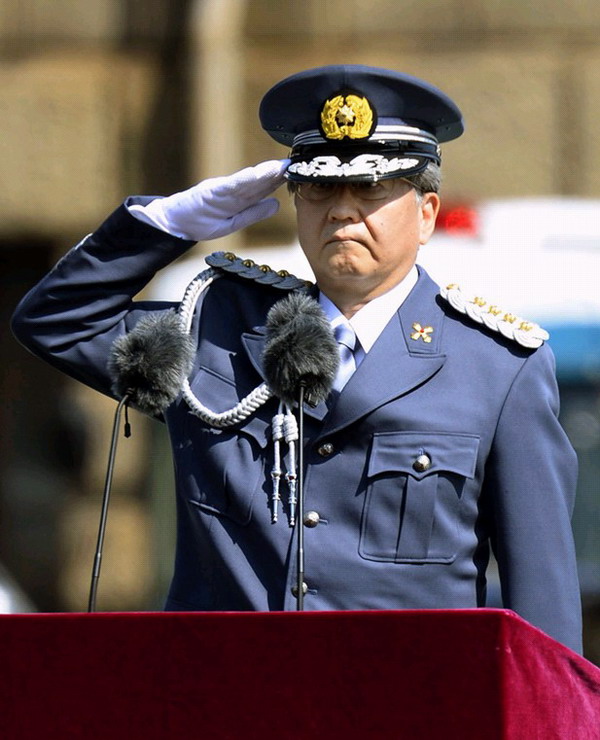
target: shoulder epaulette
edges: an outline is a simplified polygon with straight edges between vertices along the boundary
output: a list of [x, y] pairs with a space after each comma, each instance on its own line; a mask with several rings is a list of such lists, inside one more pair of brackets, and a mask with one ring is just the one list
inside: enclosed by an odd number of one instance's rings
[[454, 283], [440, 290], [441, 296], [456, 310], [470, 317], [474, 322], [484, 325], [490, 330], [495, 331], [527, 348], [536, 348], [549, 338], [549, 333], [535, 323], [526, 320], [512, 313], [505, 311], [496, 305], [490, 304], [481, 297], [475, 297], [469, 300], [464, 297], [459, 286]]
[[250, 280], [284, 290], [309, 290], [312, 286], [312, 282], [298, 278], [285, 270], [274, 271], [269, 265], [257, 265], [252, 259], [243, 259], [230, 252], [218, 251], [206, 256], [205, 260], [209, 266], [226, 272], [235, 274]]

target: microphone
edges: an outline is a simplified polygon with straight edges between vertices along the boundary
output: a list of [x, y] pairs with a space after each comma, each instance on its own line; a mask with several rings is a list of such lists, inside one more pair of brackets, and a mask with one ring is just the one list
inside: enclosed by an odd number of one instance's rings
[[112, 391], [120, 400], [115, 413], [105, 483], [102, 500], [97, 542], [93, 564], [88, 603], [88, 613], [95, 613], [97, 591], [99, 583], [104, 542], [121, 415], [123, 408], [127, 416], [127, 407], [131, 402], [142, 412], [155, 416], [161, 414], [179, 393], [184, 379], [191, 371], [195, 349], [193, 340], [185, 333], [181, 319], [172, 309], [158, 313], [151, 313], [141, 318], [132, 331], [113, 342], [108, 364], [108, 369], [112, 382]]
[[114, 342], [108, 364], [108, 370], [113, 382], [112, 389], [117, 398], [122, 398], [125, 394], [129, 394], [129, 402], [141, 411], [153, 416], [159, 415], [173, 402], [180, 392], [184, 380], [191, 372], [195, 351], [194, 340], [185, 333], [181, 318], [172, 309], [163, 312], [147, 314], [140, 319], [134, 329]]
[[330, 392], [335, 379], [339, 363], [339, 352], [330, 324], [318, 302], [305, 294], [292, 292], [272, 306], [266, 319], [267, 338], [263, 355], [263, 366], [268, 385], [272, 392], [285, 403], [291, 406], [296, 401], [300, 385], [304, 386], [306, 402], [313, 406], [326, 399]]
[[296, 530], [296, 589], [297, 611], [304, 611], [304, 570], [305, 564], [304, 541], [304, 401], [316, 405], [327, 397], [331, 390], [339, 364], [338, 348], [329, 322], [317, 301], [307, 295], [299, 293], [291, 293], [273, 305], [267, 315], [267, 339], [263, 355], [263, 366], [268, 385], [271, 391], [290, 407], [298, 400], [298, 459], [296, 468], [293, 442], [290, 442], [290, 462], [293, 468], [288, 475], [290, 482], [290, 525], [298, 523]]

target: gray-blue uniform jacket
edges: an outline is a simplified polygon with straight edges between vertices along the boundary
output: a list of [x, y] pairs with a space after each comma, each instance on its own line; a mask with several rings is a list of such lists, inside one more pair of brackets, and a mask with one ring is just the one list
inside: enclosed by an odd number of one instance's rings
[[[433, 282], [421, 268], [418, 283], [366, 356], [330, 411], [325, 403], [305, 410], [305, 507], [318, 515], [316, 526], [305, 527], [305, 610], [470, 608], [484, 605], [490, 543], [498, 560], [504, 605], [571, 648], [581, 651], [581, 610], [570, 520], [576, 483], [577, 459], [557, 419], [558, 398], [552, 351], [545, 345], [533, 351], [475, 323], [442, 300]], [[215, 430], [193, 415], [180, 397], [164, 413], [172, 443], [177, 489], [178, 531], [175, 571], [166, 606], [168, 610], [294, 610], [296, 528], [288, 527], [284, 511], [275, 525], [270, 518], [271, 420], [278, 407], [274, 398], [232, 429]], [[69, 253], [20, 303], [13, 321], [14, 333], [29, 349], [73, 377], [110, 395], [107, 362], [113, 341], [131, 329], [149, 311], [163, 310], [170, 304], [132, 300], [156, 272], [182, 254], [192, 244], [140, 223], [122, 205], [100, 228]], [[217, 412], [229, 409], [262, 382], [261, 359], [266, 311], [283, 296], [281, 290], [228, 274], [210, 287], [197, 311], [197, 354], [189, 384], [204, 404]], [[413, 323], [432, 327], [430, 343], [413, 339]], [[424, 453], [430, 462], [427, 470], [414, 463]]]

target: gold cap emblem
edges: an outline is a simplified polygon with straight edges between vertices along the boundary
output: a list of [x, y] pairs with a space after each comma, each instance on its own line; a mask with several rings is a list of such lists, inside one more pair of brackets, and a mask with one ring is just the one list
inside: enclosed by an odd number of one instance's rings
[[325, 101], [321, 113], [321, 127], [326, 139], [340, 140], [345, 138], [356, 139], [368, 138], [374, 127], [374, 111], [367, 98], [353, 94], [341, 95], [341, 94]]

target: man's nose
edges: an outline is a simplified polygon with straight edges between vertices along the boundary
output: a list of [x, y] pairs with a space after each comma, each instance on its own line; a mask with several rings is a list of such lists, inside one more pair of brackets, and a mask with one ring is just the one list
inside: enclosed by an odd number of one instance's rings
[[358, 220], [360, 216], [359, 201], [352, 187], [348, 185], [340, 184], [333, 195], [328, 214], [331, 220]]

